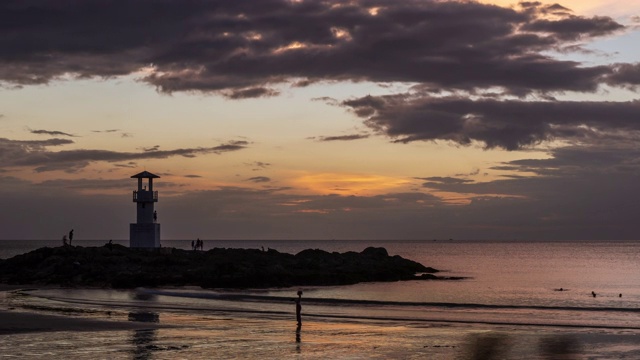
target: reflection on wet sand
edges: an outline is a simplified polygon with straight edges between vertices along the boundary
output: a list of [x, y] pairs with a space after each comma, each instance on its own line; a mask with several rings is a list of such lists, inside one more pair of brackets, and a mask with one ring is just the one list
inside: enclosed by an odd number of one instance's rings
[[154, 323], [159, 323], [159, 315], [158, 313], [148, 312], [130, 312], [128, 315], [128, 320], [131, 321], [137, 322]]
[[[528, 356], [535, 354], [539, 355], [541, 359], [558, 359], [569, 360], [582, 358], [581, 354], [579, 341], [575, 337], [568, 335], [564, 335], [552, 336], [540, 338], [538, 342], [533, 344], [524, 344], [515, 337], [504, 333], [500, 333], [488, 332], [490, 333], [475, 334], [468, 336], [466, 343], [466, 359], [477, 360], [490, 360], [501, 359], [522, 358], [518, 355], [528, 354]], [[530, 345], [534, 345], [534, 349], [527, 349]]]
[[579, 342], [576, 338], [569, 335], [560, 335], [558, 336], [549, 336], [540, 339], [539, 347], [544, 359], [562, 359], [566, 360], [575, 359], [581, 359], [581, 347]]
[[[135, 347], [133, 350], [134, 359], [144, 360], [154, 358], [153, 353], [160, 351], [181, 351], [189, 348], [191, 346], [184, 344], [176, 345], [158, 344], [158, 328], [146, 329], [136, 330], [133, 334], [131, 342]], [[160, 316], [158, 313], [142, 311], [140, 312], [129, 312], [128, 317], [129, 321], [148, 323], [160, 323]]]
[[[157, 329], [143, 329], [141, 330], [136, 330], [133, 335], [132, 343], [135, 347], [133, 351], [134, 359], [139, 359], [141, 360], [150, 359], [154, 350], [156, 350], [156, 346], [154, 345], [157, 335]], [[151, 323], [159, 323], [159, 314], [151, 312], [129, 312], [128, 317], [129, 321]]]
[[139, 359], [141, 360], [150, 359], [154, 350], [156, 350], [156, 346], [154, 344], [157, 334], [157, 329], [145, 329], [143, 330], [136, 330], [133, 335], [132, 342], [135, 347], [133, 351], [134, 359]]

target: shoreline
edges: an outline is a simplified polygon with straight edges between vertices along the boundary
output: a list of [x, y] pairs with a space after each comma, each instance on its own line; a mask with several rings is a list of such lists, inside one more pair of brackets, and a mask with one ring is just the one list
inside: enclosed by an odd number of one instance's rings
[[83, 332], [155, 329], [167, 326], [154, 323], [144, 323], [111, 319], [93, 319], [80, 316], [61, 315], [44, 313], [33, 308], [17, 306], [9, 306], [6, 301], [7, 293], [19, 290], [60, 288], [43, 286], [34, 287], [33, 285], [12, 285], [0, 284], [0, 335], [10, 335], [27, 333], [46, 332]]
[[67, 316], [42, 314], [34, 311], [10, 310], [0, 309], [0, 335], [8, 335], [39, 332], [83, 332], [106, 331], [132, 330], [155, 329], [162, 327], [167, 327], [158, 324], [142, 323], [119, 321], [89, 319], [78, 317], [71, 317]]
[[[89, 313], [78, 312], [73, 315], [52, 315], [40, 310], [8, 303], [6, 295], [14, 290], [35, 288], [31, 286], [4, 286], [0, 292], [0, 353], [21, 358], [38, 358], [47, 354], [56, 356], [83, 359], [100, 358], [117, 350], [113, 358], [132, 358], [132, 356], [194, 358], [297, 358], [302, 355], [306, 358], [319, 359], [330, 357], [361, 359], [377, 358], [402, 359], [475, 359], [491, 351], [494, 357], [481, 357], [486, 359], [509, 358], [537, 358], [534, 356], [569, 356], [560, 358], [586, 358], [595, 354], [595, 358], [616, 358], [620, 353], [629, 358], [640, 355], [640, 346], [636, 345], [639, 331], [618, 331], [604, 332], [578, 328], [536, 327], [476, 323], [466, 324], [443, 323], [438, 321], [383, 321], [340, 318], [318, 318], [304, 312], [307, 307], [303, 307], [303, 327], [296, 328], [294, 315], [280, 314], [276, 315], [236, 314], [224, 311], [176, 311], [170, 308], [157, 311], [153, 320], [129, 318], [129, 322], [116, 314], [113, 319], [106, 319], [108, 311], [103, 312], [102, 319], [90, 317]], [[28, 354], [20, 348], [26, 344], [30, 349]], [[38, 333], [36, 342], [32, 341], [34, 333]], [[617, 352], [626, 347], [626, 353]], [[12, 305], [14, 309], [10, 311], [7, 305]], [[83, 291], [76, 288], [68, 291]]]

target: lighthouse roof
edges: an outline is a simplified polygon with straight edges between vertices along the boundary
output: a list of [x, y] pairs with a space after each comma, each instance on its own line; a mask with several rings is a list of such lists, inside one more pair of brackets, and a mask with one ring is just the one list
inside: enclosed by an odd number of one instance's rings
[[160, 178], [160, 176], [153, 174], [147, 171], [144, 171], [135, 175], [131, 176], [131, 178]]

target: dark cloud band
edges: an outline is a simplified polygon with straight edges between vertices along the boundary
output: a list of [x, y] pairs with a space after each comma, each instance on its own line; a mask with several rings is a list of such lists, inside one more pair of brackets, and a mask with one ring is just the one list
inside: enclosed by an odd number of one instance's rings
[[115, 2], [106, 0], [50, 2], [15, 0], [0, 3], [0, 21], [4, 35], [0, 40], [0, 80], [21, 85], [44, 83], [69, 74], [80, 77], [110, 77], [131, 74], [145, 69], [144, 80], [162, 91], [194, 91], [217, 92], [234, 99], [277, 95], [277, 91], [269, 86], [277, 83], [308, 84], [318, 81], [357, 81], [422, 83], [447, 89], [481, 89], [499, 87], [514, 93], [537, 91], [592, 91], [611, 70], [609, 66], [585, 66], [577, 62], [558, 60], [542, 54], [542, 51], [558, 49], [577, 39], [587, 39], [619, 31], [624, 28], [609, 17], [577, 17], [561, 6], [529, 2], [515, 8], [505, 8], [473, 2], [413, 0], [364, 0], [331, 2], [276, 0], [249, 1], [145, 0]]

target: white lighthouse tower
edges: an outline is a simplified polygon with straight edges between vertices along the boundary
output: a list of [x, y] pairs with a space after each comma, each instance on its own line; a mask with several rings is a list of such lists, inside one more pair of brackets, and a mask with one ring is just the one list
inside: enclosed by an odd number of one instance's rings
[[[137, 205], [137, 223], [130, 223], [130, 248], [160, 248], [160, 225], [157, 221], [157, 215], [154, 209], [154, 203], [158, 201], [158, 192], [153, 190], [153, 178], [161, 178], [149, 172], [145, 171], [130, 177], [138, 179], [138, 186], [137, 190], [133, 191], [133, 200]], [[148, 185], [143, 187], [143, 179], [148, 179]]]

